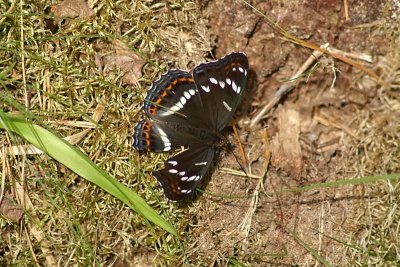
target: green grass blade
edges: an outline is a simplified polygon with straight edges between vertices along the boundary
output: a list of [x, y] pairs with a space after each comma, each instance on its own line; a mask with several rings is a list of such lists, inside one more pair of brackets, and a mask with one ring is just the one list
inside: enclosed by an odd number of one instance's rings
[[396, 180], [400, 179], [400, 173], [395, 173], [393, 174], [389, 174], [373, 176], [367, 176], [365, 177], [346, 180], [341, 180], [329, 182], [319, 183], [314, 184], [306, 186], [299, 187], [287, 189], [283, 190], [283, 192], [297, 192], [310, 190], [315, 189], [327, 188], [332, 187], [338, 187], [348, 185], [367, 183], [376, 182], [376, 181], [385, 180]]
[[291, 230], [287, 229], [286, 230], [298, 243], [299, 244], [311, 254], [314, 258], [320, 262], [323, 266], [332, 267], [333, 265], [324, 258], [314, 249], [301, 239], [293, 232]]
[[170, 223], [166, 221], [139, 196], [129, 188], [123, 185], [100, 168], [83, 153], [63, 139], [43, 128], [37, 125], [19, 119], [13, 118], [3, 113], [0, 113], [0, 128], [13, 132], [19, 135], [51, 157], [64, 165], [77, 174], [89, 181], [95, 184], [122, 201], [136, 212], [173, 235], [177, 235], [176, 230]]

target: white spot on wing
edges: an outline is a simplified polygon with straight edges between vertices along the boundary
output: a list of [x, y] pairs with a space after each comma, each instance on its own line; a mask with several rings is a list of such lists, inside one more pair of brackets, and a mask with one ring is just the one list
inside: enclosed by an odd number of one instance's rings
[[231, 85], [232, 82], [231, 79], [227, 78], [226, 81], [227, 84], [230, 85]]
[[169, 173], [176, 173], [179, 172], [175, 169], [169, 169]]
[[241, 67], [239, 67], [238, 69], [242, 74], [244, 71], [245, 70]]
[[221, 81], [220, 80], [219, 84], [223, 89], [225, 86], [225, 82]]
[[183, 95], [180, 99], [180, 103], [183, 105], [186, 104], [187, 100]]
[[184, 93], [184, 97], [189, 100], [191, 98], [191, 94], [189, 92], [185, 91]]
[[237, 88], [237, 86], [233, 80], [232, 83], [232, 89], [237, 93], [238, 93]]
[[176, 161], [167, 161], [167, 163], [171, 164], [173, 166], [177, 165], [179, 163]]
[[195, 180], [197, 176], [193, 176], [189, 177], [187, 181], [194, 181]]
[[173, 106], [169, 108], [166, 112], [158, 114], [163, 117], [171, 115], [183, 108], [183, 106], [188, 102], [186, 101], [192, 97], [190, 96], [195, 94], [195, 90], [191, 89], [187, 92], [185, 91], [183, 96], [180, 97], [179, 102], [178, 102]]
[[201, 87], [204, 91], [208, 93], [209, 91], [210, 93], [210, 89], [209, 86], [206, 86], [202, 85]]
[[181, 177], [182, 176], [185, 175], [185, 171], [182, 171], [178, 173]]
[[223, 100], [223, 104], [228, 111], [231, 112], [232, 110], [232, 108], [224, 101]]
[[157, 129], [159, 133], [162, 143], [163, 141], [164, 147], [163, 151], [169, 151], [171, 148], [171, 143], [168, 138], [165, 132], [159, 127], [157, 127]]
[[181, 109], [179, 106], [175, 105], [171, 107], [170, 110], [171, 111], [173, 111], [168, 114], [168, 115], [172, 114], [177, 111]]
[[182, 189], [181, 192], [187, 194], [191, 193], [193, 191], [191, 190]]
[[205, 165], [207, 164], [206, 160], [205, 162], [199, 162], [195, 163], [196, 166]]
[[244, 69], [244, 75], [247, 76], [247, 71], [248, 70]]
[[210, 79], [209, 77], [210, 82], [214, 84], [218, 84], [218, 82], [215, 78], [211, 77]]
[[[159, 114], [160, 117], [163, 117], [171, 115], [183, 108], [183, 106], [186, 102], [187, 101], [185, 97], [182, 96], [180, 99], [180, 101], [173, 106], [167, 109], [168, 110], [164, 112]], [[183, 102], [185, 103], [182, 103]]]
[[184, 177], [183, 178], [182, 176], [181, 181], [185, 181], [190, 177], [186, 176]]

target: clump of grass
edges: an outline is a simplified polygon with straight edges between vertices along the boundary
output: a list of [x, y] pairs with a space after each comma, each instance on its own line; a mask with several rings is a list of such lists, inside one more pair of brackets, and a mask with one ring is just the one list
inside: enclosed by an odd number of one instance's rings
[[[400, 173], [400, 150], [399, 146], [400, 134], [400, 96], [399, 92], [400, 76], [400, 53], [396, 47], [387, 58], [388, 59], [381, 62], [384, 80], [391, 86], [379, 90], [378, 95], [370, 110], [360, 111], [358, 115], [359, 127], [358, 132], [359, 140], [351, 151], [350, 157], [359, 176], [367, 176], [373, 174]], [[355, 211], [357, 220], [354, 227], [353, 241], [361, 251], [349, 249], [354, 261], [357, 265], [396, 265], [400, 256], [400, 249], [398, 239], [399, 234], [398, 223], [400, 219], [400, 212], [397, 207], [400, 200], [399, 194], [400, 182], [395, 179], [364, 185], [359, 192], [363, 199], [356, 202]]]

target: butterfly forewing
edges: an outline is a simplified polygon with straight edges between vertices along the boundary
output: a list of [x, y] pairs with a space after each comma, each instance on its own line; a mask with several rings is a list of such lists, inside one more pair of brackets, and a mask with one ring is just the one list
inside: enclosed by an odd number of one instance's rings
[[183, 125], [190, 125], [196, 128], [209, 128], [204, 119], [204, 115], [200, 95], [191, 74], [183, 70], [177, 69], [170, 69], [154, 82], [150, 88], [145, 99], [144, 108], [145, 114], [154, 120], [166, 122], [179, 123]]
[[194, 79], [200, 94], [205, 117], [210, 120], [215, 130], [219, 132], [225, 128], [230, 122], [236, 109], [240, 102], [244, 90], [246, 86], [248, 73], [248, 61], [246, 55], [242, 53], [232, 53], [214, 62], [199, 64], [193, 71]]

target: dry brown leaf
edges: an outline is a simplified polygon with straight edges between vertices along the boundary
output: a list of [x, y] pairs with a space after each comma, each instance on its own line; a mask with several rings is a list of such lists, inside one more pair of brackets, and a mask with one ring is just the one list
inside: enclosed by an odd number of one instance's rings
[[99, 69], [103, 69], [103, 73], [110, 73], [113, 69], [118, 68], [124, 73], [122, 79], [124, 83], [129, 84], [135, 84], [142, 75], [142, 68], [146, 61], [144, 60], [133, 52], [125, 43], [119, 40], [115, 39], [112, 43], [112, 52], [103, 57], [102, 56], [102, 61], [97, 61], [102, 63], [104, 67], [98, 66]]
[[278, 114], [278, 131], [276, 135], [272, 140], [271, 144], [272, 158], [272, 164], [276, 167], [280, 168], [287, 172], [292, 176], [297, 177], [299, 176], [303, 168], [302, 153], [299, 141], [300, 129], [300, 117], [299, 113], [295, 110], [290, 108], [283, 108]]
[[88, 5], [84, 0], [65, 0], [60, 3], [51, 7], [52, 12], [57, 16], [59, 17], [72, 18], [76, 18], [85, 19], [95, 14], [94, 13], [94, 12]]
[[18, 222], [19, 222], [22, 217], [23, 213], [24, 213], [22, 208], [18, 205], [16, 204], [8, 198], [7, 197], [3, 197], [0, 203], [0, 214], [11, 222], [17, 223]]

